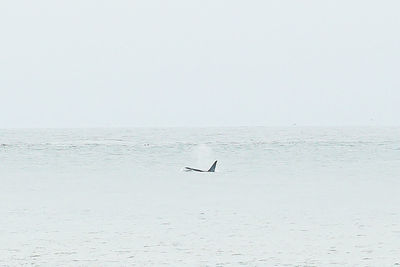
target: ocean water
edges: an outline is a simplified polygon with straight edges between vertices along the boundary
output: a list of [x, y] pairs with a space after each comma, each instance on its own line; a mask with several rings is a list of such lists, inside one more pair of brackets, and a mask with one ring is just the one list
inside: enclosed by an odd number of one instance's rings
[[[341, 128], [295, 127], [287, 128], [241, 127], [237, 128], [143, 128], [117, 129], [0, 129], [0, 266], [162, 266], [400, 266], [400, 128]], [[216, 173], [183, 172], [185, 166], [208, 169], [214, 160], [218, 160]]]

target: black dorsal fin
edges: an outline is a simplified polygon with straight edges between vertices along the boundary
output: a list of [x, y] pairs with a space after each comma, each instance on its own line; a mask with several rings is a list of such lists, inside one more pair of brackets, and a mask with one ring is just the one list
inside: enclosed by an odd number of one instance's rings
[[209, 172], [215, 172], [215, 168], [216, 168], [217, 161], [215, 161], [208, 171]]

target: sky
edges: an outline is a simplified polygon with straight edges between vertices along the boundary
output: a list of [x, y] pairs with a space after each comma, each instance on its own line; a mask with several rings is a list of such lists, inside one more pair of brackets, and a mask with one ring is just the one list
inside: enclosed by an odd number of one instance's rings
[[283, 126], [302, 125], [325, 126], [400, 126], [400, 1], [306, 0], [268, 1], [204, 0], [200, 1], [174, 0], [111, 1], [89, 0], [14, 0], [0, 2], [0, 128], [73, 127], [254, 126]]

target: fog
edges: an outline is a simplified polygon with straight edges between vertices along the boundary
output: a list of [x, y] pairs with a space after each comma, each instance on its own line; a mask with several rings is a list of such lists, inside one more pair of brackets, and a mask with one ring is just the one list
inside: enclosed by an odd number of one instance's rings
[[119, 127], [142, 126], [229, 126], [252, 125], [276, 126], [307, 125], [336, 126], [359, 125], [400, 125], [400, 34], [399, 1], [148, 1], [79, 1], [21, 0], [17, 1], [2, 1], [0, 5], [0, 128], [27, 127]]

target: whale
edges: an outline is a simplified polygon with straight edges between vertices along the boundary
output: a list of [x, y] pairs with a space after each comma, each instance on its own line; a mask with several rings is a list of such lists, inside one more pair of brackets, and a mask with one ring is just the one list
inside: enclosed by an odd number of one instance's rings
[[217, 161], [216, 160], [208, 170], [202, 170], [194, 168], [189, 167], [185, 167], [185, 171], [189, 171], [202, 172], [215, 172], [215, 168], [216, 168]]

